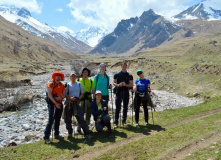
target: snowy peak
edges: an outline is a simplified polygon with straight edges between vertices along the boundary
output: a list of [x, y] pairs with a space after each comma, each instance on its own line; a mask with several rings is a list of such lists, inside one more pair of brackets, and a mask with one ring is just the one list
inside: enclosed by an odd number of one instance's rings
[[183, 19], [199, 19], [197, 18], [216, 20], [221, 20], [221, 1], [219, 0], [204, 0], [198, 4], [191, 7], [185, 10], [179, 14], [175, 16], [174, 17], [174, 18]]
[[14, 6], [10, 8], [11, 7], [8, 7], [0, 6], [0, 12], [2, 12], [6, 14], [11, 14], [19, 16], [24, 18], [28, 18], [31, 17], [31, 13], [26, 9], [24, 8], [20, 8], [22, 9], [18, 8], [14, 7]]
[[25, 18], [31, 17], [31, 16], [30, 12], [26, 9], [25, 8], [21, 8], [18, 12], [17, 15]]
[[82, 29], [74, 35], [75, 38], [80, 40], [84, 42], [92, 47], [94, 47], [101, 41], [103, 37], [110, 33], [111, 32], [107, 29], [98, 27], [90, 27], [87, 29]]

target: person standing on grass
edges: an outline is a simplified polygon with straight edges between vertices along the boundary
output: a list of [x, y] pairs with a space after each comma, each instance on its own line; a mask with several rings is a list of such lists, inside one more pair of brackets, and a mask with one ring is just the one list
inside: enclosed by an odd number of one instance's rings
[[100, 67], [100, 71], [94, 78], [95, 91], [100, 90], [102, 93], [102, 99], [106, 100], [108, 105], [109, 99], [109, 93], [108, 89], [110, 88], [111, 90], [112, 86], [110, 83], [110, 79], [108, 75], [106, 73], [106, 65], [103, 63], [102, 63], [98, 66]]
[[102, 97], [102, 92], [98, 90], [95, 93], [95, 99], [96, 100], [92, 101], [91, 107], [92, 113], [94, 117], [95, 125], [96, 129], [98, 132], [102, 132], [103, 129], [106, 125], [107, 129], [108, 127], [109, 137], [113, 137], [113, 134], [111, 128], [110, 120], [110, 116], [108, 114], [108, 109], [106, 100], [103, 100]]
[[118, 123], [119, 115], [121, 108], [121, 103], [123, 100], [123, 111], [122, 124], [125, 125], [126, 125], [127, 112], [128, 108], [129, 98], [129, 89], [133, 87], [133, 76], [127, 72], [127, 64], [126, 62], [122, 62], [121, 67], [122, 70], [118, 73], [114, 75], [114, 79], [113, 84], [116, 88], [117, 86], [116, 93], [116, 98], [115, 102], [116, 104], [115, 119], [114, 124], [114, 128], [116, 128], [118, 127]]
[[90, 138], [90, 135], [91, 131], [89, 130], [87, 125], [85, 121], [84, 120], [82, 112], [79, 106], [80, 99], [84, 96], [83, 88], [80, 82], [76, 82], [77, 76], [75, 72], [72, 72], [70, 76], [71, 82], [68, 83], [65, 91], [66, 97], [64, 113], [64, 119], [66, 124], [66, 128], [68, 131], [68, 138], [72, 138], [73, 131], [72, 124], [72, 115], [74, 115], [83, 130], [85, 135], [89, 138]]
[[143, 105], [144, 111], [145, 125], [149, 125], [148, 121], [149, 117], [147, 105], [149, 103], [153, 108], [153, 104], [149, 94], [149, 92], [151, 92], [150, 84], [150, 80], [147, 78], [145, 78], [143, 70], [139, 69], [138, 71], [137, 69], [137, 75], [140, 77], [135, 81], [135, 85], [132, 91], [133, 92], [135, 92], [134, 104], [135, 108], [135, 126], [139, 126], [139, 114], [141, 102]]
[[[86, 122], [88, 126], [90, 124], [91, 112], [91, 106], [92, 98], [92, 94], [94, 94], [94, 84], [93, 80], [91, 80], [87, 77], [90, 76], [91, 71], [87, 68], [83, 68], [81, 76], [83, 77], [78, 80], [81, 84], [82, 84], [84, 93], [84, 96], [81, 98], [80, 107], [82, 111], [83, 115], [86, 114]], [[77, 132], [80, 133], [81, 133], [81, 131], [80, 124], [78, 124]]]
[[48, 106], [49, 116], [47, 125], [45, 129], [44, 136], [45, 144], [49, 144], [51, 143], [49, 139], [50, 136], [53, 123], [55, 120], [54, 127], [54, 131], [55, 129], [54, 136], [55, 134], [55, 139], [59, 139], [64, 137], [59, 136], [59, 129], [60, 121], [63, 110], [63, 106], [62, 101], [65, 96], [65, 89], [64, 85], [60, 82], [64, 78], [64, 74], [59, 71], [56, 71], [52, 76], [53, 82], [49, 82], [48, 87], [47, 85], [48, 97], [51, 100], [48, 102]]

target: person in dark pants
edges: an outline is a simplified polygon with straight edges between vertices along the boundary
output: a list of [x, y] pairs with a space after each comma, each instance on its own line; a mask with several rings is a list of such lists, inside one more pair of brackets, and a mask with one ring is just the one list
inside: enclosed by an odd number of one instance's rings
[[73, 131], [72, 124], [72, 115], [74, 115], [83, 130], [85, 135], [89, 138], [90, 138], [90, 134], [91, 132], [88, 128], [88, 126], [84, 120], [83, 114], [80, 108], [79, 104], [80, 100], [84, 94], [83, 89], [83, 88], [80, 82], [76, 82], [77, 75], [74, 71], [70, 76], [71, 82], [67, 84], [65, 95], [66, 94], [65, 108], [64, 111], [64, 119], [66, 124], [66, 128], [68, 131], [68, 138], [72, 138]]
[[145, 125], [149, 125], [148, 121], [149, 117], [147, 105], [149, 103], [153, 108], [153, 104], [151, 99], [149, 93], [151, 90], [150, 85], [150, 81], [149, 79], [144, 77], [144, 73], [143, 70], [139, 69], [137, 72], [137, 75], [140, 77], [135, 81], [135, 85], [133, 91], [134, 92], [135, 92], [134, 104], [135, 108], [135, 126], [139, 126], [139, 114], [141, 102], [143, 105], [144, 111]]
[[115, 119], [114, 124], [114, 128], [117, 128], [118, 126], [119, 113], [121, 109], [121, 103], [123, 100], [123, 111], [122, 124], [125, 125], [126, 125], [127, 112], [128, 108], [129, 98], [129, 89], [133, 87], [133, 76], [127, 72], [127, 64], [126, 62], [122, 62], [121, 67], [122, 68], [121, 72], [118, 73], [114, 75], [114, 80], [113, 84], [116, 88], [117, 86], [116, 93], [116, 98], [115, 102], [116, 104]]
[[91, 107], [92, 113], [93, 114], [95, 123], [96, 129], [98, 132], [102, 132], [103, 128], [106, 126], [108, 129], [109, 133], [109, 137], [113, 137], [113, 134], [111, 129], [110, 118], [108, 114], [108, 112], [107, 101], [102, 99], [102, 95], [101, 91], [97, 90], [95, 93], [95, 99], [96, 100], [92, 101]]
[[44, 133], [44, 139], [46, 144], [47, 144], [51, 143], [49, 139], [50, 136], [53, 123], [55, 120], [54, 126], [55, 134], [54, 132], [56, 140], [57, 139], [62, 138], [64, 137], [59, 136], [59, 128], [61, 116], [63, 111], [63, 107], [62, 100], [65, 96], [65, 89], [64, 85], [60, 82], [64, 78], [64, 74], [58, 71], [56, 71], [52, 76], [53, 82], [50, 82], [47, 87], [48, 93], [48, 97], [50, 100], [48, 104], [48, 108], [49, 114], [48, 122]]

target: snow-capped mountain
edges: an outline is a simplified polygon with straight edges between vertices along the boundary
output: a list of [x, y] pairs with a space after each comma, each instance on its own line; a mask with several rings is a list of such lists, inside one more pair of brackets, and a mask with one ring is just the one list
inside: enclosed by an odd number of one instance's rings
[[87, 29], [82, 29], [74, 35], [75, 38], [82, 41], [87, 44], [91, 46], [91, 47], [95, 47], [103, 38], [105, 36], [111, 32], [107, 29], [98, 27], [90, 27]]
[[8, 8], [9, 7], [0, 6], [0, 15], [9, 21], [16, 24], [21, 27], [25, 30], [32, 34], [49, 40], [57, 44], [70, 51], [76, 52], [85, 53], [91, 50], [90, 46], [78, 40], [69, 34], [65, 32], [59, 32], [55, 29], [50, 27], [47, 25], [40, 22], [32, 17], [29, 11], [24, 8], [18, 8], [14, 7]]
[[185, 10], [179, 14], [175, 16], [174, 17], [174, 18], [183, 19], [190, 19], [207, 18], [211, 20], [221, 20], [221, 0], [204, 0], [199, 3]]
[[151, 9], [150, 10], [143, 12], [143, 13], [139, 18], [137, 17], [124, 20], [122, 20], [118, 24], [114, 31], [103, 38], [103, 40], [89, 53], [101, 53], [105, 54], [112, 53], [124, 53], [132, 49], [134, 49], [136, 52], [147, 48], [152, 48], [156, 47], [160, 45], [172, 35], [180, 29], [180, 27], [166, 20], [161, 16], [157, 14]]

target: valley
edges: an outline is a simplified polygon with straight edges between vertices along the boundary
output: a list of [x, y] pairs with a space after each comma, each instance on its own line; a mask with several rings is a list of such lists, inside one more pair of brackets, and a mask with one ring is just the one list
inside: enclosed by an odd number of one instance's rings
[[[7, 10], [0, 8], [0, 61], [0, 132], [0, 159], [106, 159], [192, 159], [221, 159], [220, 119], [221, 107], [221, 19], [221, 10], [214, 5], [215, 1], [204, 0], [200, 3], [191, 7], [176, 15], [169, 20], [150, 9], [142, 13], [140, 17], [134, 17], [121, 20], [112, 32], [98, 28], [91, 28], [91, 32], [78, 32], [77, 36], [88, 43], [88, 39], [96, 39], [96, 44], [91, 42], [93, 48], [75, 38], [68, 32], [62, 33], [50, 28], [45, 24], [41, 24], [42, 28], [33, 23], [31, 15], [28, 10], [15, 8]], [[77, 135], [72, 139], [68, 139], [64, 121], [61, 122], [61, 135], [65, 137], [63, 141], [54, 139], [52, 145], [45, 145], [42, 139], [48, 116], [47, 106], [45, 102], [45, 89], [47, 84], [51, 79], [51, 75], [58, 70], [63, 72], [65, 76], [63, 83], [69, 81], [70, 72], [75, 71], [80, 76], [82, 68], [87, 67], [91, 70], [91, 80], [99, 71], [99, 63], [105, 63], [107, 67], [107, 73], [110, 77], [110, 83], [113, 83], [113, 75], [121, 70], [121, 64], [124, 60], [128, 65], [127, 71], [133, 75], [134, 81], [138, 78], [137, 70], [142, 69], [146, 78], [150, 79], [152, 91], [152, 99], [156, 107], [156, 112], [149, 111], [151, 126], [144, 126], [143, 112], [141, 108], [140, 128], [135, 127], [132, 117], [132, 94], [130, 94], [128, 117], [128, 126], [122, 126], [114, 130], [114, 135], [113, 139], [107, 138], [107, 132], [99, 133], [93, 130], [94, 123], [92, 118], [90, 127], [93, 131], [93, 138], [88, 141], [82, 135]], [[5, 15], [16, 16], [16, 21], [12, 23], [4, 19]], [[115, 104], [112, 98], [109, 104], [110, 116], [112, 117]], [[97, 35], [99, 39], [93, 38]], [[112, 97], [110, 89], [109, 94]]]

